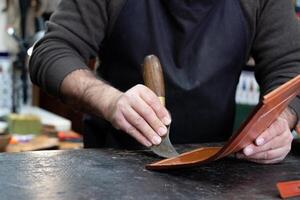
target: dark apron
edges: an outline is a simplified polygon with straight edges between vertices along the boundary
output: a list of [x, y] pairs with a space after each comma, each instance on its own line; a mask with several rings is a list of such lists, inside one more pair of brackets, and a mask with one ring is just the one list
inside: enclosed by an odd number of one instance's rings
[[[100, 53], [101, 65], [98, 72], [102, 78], [121, 91], [125, 91], [137, 84], [143, 83], [141, 65], [145, 56], [149, 54], [155, 54], [160, 58], [163, 68], [165, 78], [167, 107], [172, 115], [172, 122], [170, 137], [173, 143], [195, 143], [225, 141], [232, 133], [235, 109], [235, 92], [241, 70], [246, 60], [246, 55], [249, 42], [249, 32], [246, 20], [238, 0], [201, 0], [197, 1], [189, 0], [128, 0], [120, 14], [111, 35], [105, 40]], [[139, 148], [138, 144], [124, 133], [114, 130], [109, 123], [104, 120], [88, 116], [85, 119], [85, 147], [94, 147]]]

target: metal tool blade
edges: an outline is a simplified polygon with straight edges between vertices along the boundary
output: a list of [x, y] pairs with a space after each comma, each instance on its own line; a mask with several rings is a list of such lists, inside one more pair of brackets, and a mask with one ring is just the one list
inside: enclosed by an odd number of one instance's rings
[[[145, 85], [153, 91], [159, 98], [163, 106], [165, 106], [165, 87], [163, 73], [161, 64], [158, 58], [154, 55], [150, 55], [145, 57], [143, 65], [143, 77]], [[166, 136], [162, 138], [162, 140], [161, 144], [152, 147], [151, 150], [156, 154], [162, 157], [167, 158], [173, 157], [179, 155], [174, 148], [171, 143], [169, 137], [170, 126], [167, 126], [168, 130]]]
[[169, 158], [174, 157], [179, 155], [179, 154], [175, 149], [171, 143], [169, 137], [170, 126], [169, 124], [167, 134], [166, 136], [162, 138], [162, 142], [158, 145], [154, 146], [151, 147], [151, 150], [156, 154], [160, 156], [165, 158]]

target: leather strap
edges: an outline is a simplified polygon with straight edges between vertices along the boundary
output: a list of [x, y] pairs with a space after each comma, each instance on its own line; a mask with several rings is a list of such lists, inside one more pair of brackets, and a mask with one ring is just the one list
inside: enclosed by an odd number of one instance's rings
[[300, 180], [296, 181], [281, 182], [277, 183], [277, 187], [279, 191], [281, 198], [284, 198], [282, 199], [293, 197], [300, 196]]

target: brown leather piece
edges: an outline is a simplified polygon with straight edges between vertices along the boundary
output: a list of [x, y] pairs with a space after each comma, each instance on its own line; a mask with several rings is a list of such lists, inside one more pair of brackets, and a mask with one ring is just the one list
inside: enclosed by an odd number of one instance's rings
[[188, 152], [187, 152], [175, 157], [166, 159], [150, 164], [146, 165], [146, 168], [152, 170], [161, 170], [168, 169], [179, 168], [198, 165], [212, 161], [217, 160], [239, 151], [250, 144], [265, 130], [272, 124], [288, 105], [300, 92], [300, 74], [298, 76], [289, 81], [263, 97], [263, 98], [248, 118], [241, 126], [238, 130], [229, 140], [223, 147], [204, 147]]
[[290, 181], [288, 182], [281, 182], [277, 183], [277, 187], [279, 191], [281, 198], [284, 198], [282, 199], [293, 197], [300, 196], [300, 181]]

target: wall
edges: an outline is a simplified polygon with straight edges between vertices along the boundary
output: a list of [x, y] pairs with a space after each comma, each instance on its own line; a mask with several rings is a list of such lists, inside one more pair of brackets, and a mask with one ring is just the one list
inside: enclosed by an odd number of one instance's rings
[[0, 0], [0, 29], [1, 30], [0, 33], [0, 52], [6, 52], [7, 50], [7, 45], [5, 41], [6, 41], [5, 39], [7, 38], [6, 27], [6, 16], [4, 12], [2, 12], [2, 11], [5, 6], [5, 2], [4, 0]]

